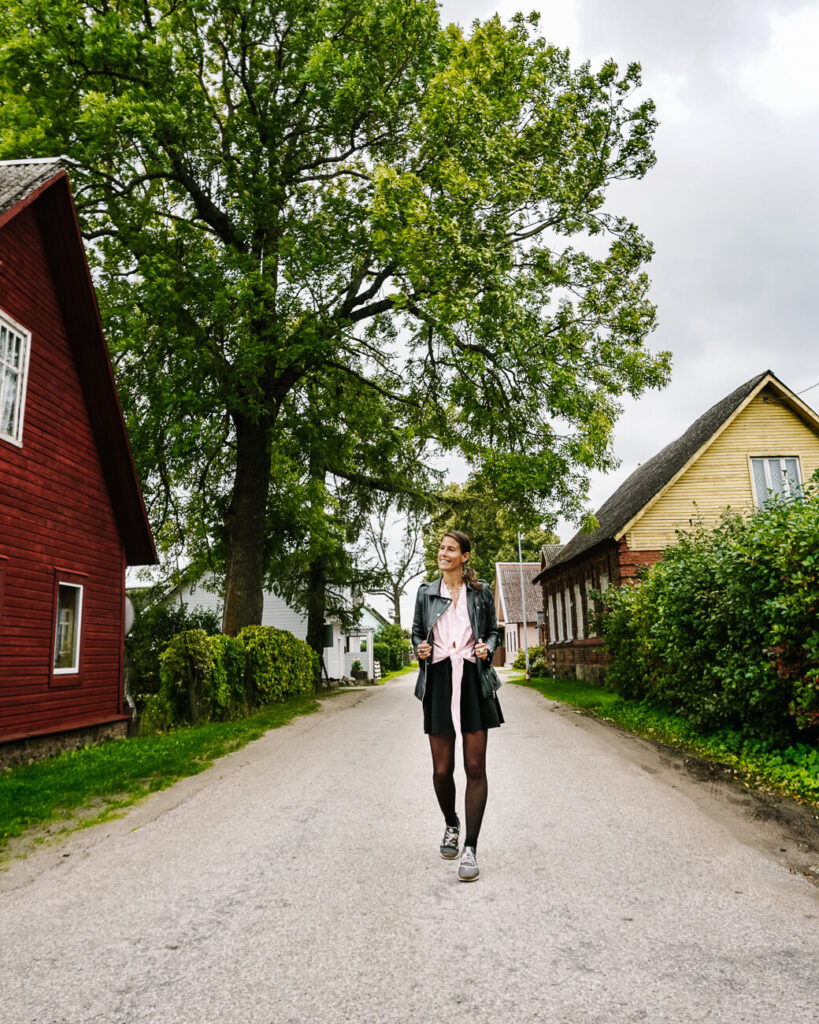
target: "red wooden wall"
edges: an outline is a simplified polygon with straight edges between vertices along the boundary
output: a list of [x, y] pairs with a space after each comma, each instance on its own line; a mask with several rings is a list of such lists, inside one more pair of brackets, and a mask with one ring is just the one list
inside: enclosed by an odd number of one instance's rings
[[[122, 716], [122, 676], [125, 554], [93, 435], [78, 374], [33, 207], [26, 208], [0, 229], [0, 308], [32, 333], [22, 449], [0, 439], [0, 741], [117, 720]], [[56, 584], [56, 575], [83, 584], [79, 674], [52, 676]]]

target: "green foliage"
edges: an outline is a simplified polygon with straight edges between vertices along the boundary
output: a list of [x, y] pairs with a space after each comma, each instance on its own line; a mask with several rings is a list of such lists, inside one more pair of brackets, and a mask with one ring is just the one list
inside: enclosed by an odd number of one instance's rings
[[316, 657], [307, 644], [297, 639], [289, 632], [270, 627], [247, 626], [237, 635], [246, 655], [246, 687], [253, 704], [268, 704], [295, 694], [312, 692], [317, 676]]
[[363, 671], [362, 665], [360, 660], [357, 659], [352, 662], [351, 668], [351, 672], [354, 673]]
[[386, 662], [382, 661], [382, 668], [390, 670], [400, 669], [403, 665], [403, 654], [411, 649], [411, 643], [409, 631], [396, 624], [383, 625], [375, 634], [375, 642], [388, 648], [389, 654]]
[[392, 661], [391, 650], [388, 644], [374, 641], [374, 660], [380, 662], [383, 674], [390, 670]]
[[[529, 648], [529, 660], [530, 676], [539, 675], [544, 676], [551, 674], [551, 665], [548, 659], [546, 649], [543, 645], [534, 645]], [[511, 666], [517, 669], [525, 669], [525, 648], [520, 648]]]
[[219, 620], [215, 613], [197, 609], [189, 611], [177, 604], [161, 603], [139, 609], [140, 599], [138, 594], [134, 599], [137, 611], [132, 629], [125, 639], [126, 666], [129, 688], [139, 711], [143, 709], [149, 695], [158, 693], [160, 688], [160, 654], [174, 635], [189, 629], [202, 629], [210, 635], [219, 631]]
[[[653, 164], [654, 106], [639, 96], [640, 66], [571, 64], [568, 53], [545, 40], [534, 16], [442, 27], [435, 0], [212, 2], [49, 0], [7, 0], [0, 10], [0, 157], [68, 155], [81, 229], [95, 241], [89, 252], [136, 458], [160, 545], [243, 576], [226, 593], [260, 595], [265, 574], [311, 595], [310, 575], [326, 551], [334, 558], [332, 585], [346, 572], [342, 548], [354, 542], [359, 511], [377, 491], [426, 498], [431, 454], [441, 450], [464, 461], [496, 496], [529, 523], [583, 508], [588, 471], [613, 465], [611, 436], [622, 398], [665, 383], [670, 359], [644, 346], [656, 322], [645, 269], [653, 249], [634, 224], [605, 205], [611, 184], [641, 178]], [[253, 597], [226, 620], [241, 626], [261, 606]], [[321, 608], [310, 608], [311, 620], [321, 626]]]
[[424, 562], [427, 579], [438, 576], [437, 556], [440, 539], [448, 529], [459, 529], [468, 534], [472, 544], [470, 563], [478, 576], [494, 586], [495, 562], [519, 562], [517, 532], [522, 525], [521, 552], [524, 561], [540, 562], [541, 547], [560, 542], [554, 533], [542, 527], [536, 515], [522, 523], [512, 507], [498, 497], [490, 478], [474, 475], [464, 484], [451, 484], [442, 491], [435, 511], [424, 532]]
[[609, 590], [598, 597], [603, 605], [598, 624], [612, 657], [607, 682], [625, 697], [646, 697], [681, 714], [697, 728], [746, 728], [765, 735], [819, 728], [819, 492], [809, 485], [804, 496], [787, 501], [773, 500], [747, 518], [727, 512], [716, 530], [700, 528], [681, 536], [638, 585]]
[[244, 628], [236, 638], [220, 635], [209, 636], [202, 630], [188, 630], [172, 638], [161, 656], [161, 687], [159, 693], [149, 698], [144, 716], [147, 727], [155, 729], [166, 729], [178, 723], [227, 720], [248, 713], [249, 709], [277, 702], [299, 694], [312, 693], [317, 675], [316, 657], [308, 646], [288, 632], [269, 627], [252, 626]]

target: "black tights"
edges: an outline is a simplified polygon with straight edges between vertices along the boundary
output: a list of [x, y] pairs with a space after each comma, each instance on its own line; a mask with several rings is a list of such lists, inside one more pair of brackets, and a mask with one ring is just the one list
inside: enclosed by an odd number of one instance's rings
[[[488, 795], [488, 785], [486, 771], [487, 730], [463, 734], [463, 752], [466, 777], [465, 806], [466, 832], [464, 844], [476, 848]], [[433, 765], [433, 782], [436, 795], [447, 825], [454, 826], [459, 824], [455, 809], [456, 792], [454, 778], [455, 756], [455, 734], [429, 734]]]

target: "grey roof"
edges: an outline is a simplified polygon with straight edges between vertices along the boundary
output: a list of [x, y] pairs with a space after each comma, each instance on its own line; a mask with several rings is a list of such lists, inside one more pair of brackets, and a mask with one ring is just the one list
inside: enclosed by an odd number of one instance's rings
[[549, 565], [558, 555], [562, 550], [564, 545], [558, 543], [556, 544], [544, 545], [541, 549], [541, 555], [544, 567]]
[[[502, 593], [507, 622], [524, 622], [520, 581], [520, 563], [496, 563], [496, 587], [500, 586]], [[543, 592], [541, 587], [531, 582], [535, 574], [540, 568], [540, 563], [523, 563], [524, 586], [526, 590], [526, 618], [528, 622], [537, 622], [537, 612], [543, 608]]]
[[685, 465], [754, 390], [766, 376], [776, 377], [768, 370], [747, 381], [700, 416], [686, 432], [636, 469], [596, 512], [598, 528], [588, 533], [579, 530], [547, 568], [564, 563], [592, 548], [602, 541], [613, 538]]
[[4, 213], [50, 179], [63, 168], [59, 157], [24, 161], [0, 161], [0, 214]]

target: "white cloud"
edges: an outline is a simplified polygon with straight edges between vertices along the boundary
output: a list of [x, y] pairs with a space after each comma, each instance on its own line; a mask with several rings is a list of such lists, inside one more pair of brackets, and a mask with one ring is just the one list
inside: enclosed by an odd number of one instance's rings
[[773, 12], [769, 15], [771, 33], [767, 49], [744, 63], [740, 68], [739, 79], [742, 86], [752, 97], [781, 116], [796, 117], [819, 113], [819, 63], [816, 52], [819, 35], [819, 6], [815, 5], [784, 14]]

